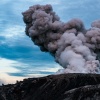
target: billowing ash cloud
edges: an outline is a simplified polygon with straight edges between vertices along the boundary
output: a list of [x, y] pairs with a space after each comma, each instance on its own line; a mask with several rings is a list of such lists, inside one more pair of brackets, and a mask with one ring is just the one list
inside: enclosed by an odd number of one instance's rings
[[53, 56], [54, 56], [56, 62], [60, 64], [64, 69], [62, 70], [60, 70], [56, 73], [100, 73], [99, 61], [99, 57], [100, 41], [100, 20], [97, 20], [92, 23], [90, 29], [86, 30], [83, 23], [80, 19], [73, 19], [68, 22], [65, 23], [60, 21], [60, 19], [55, 13], [53, 10], [51, 5], [34, 5], [36, 6], [31, 6], [28, 10], [22, 13], [23, 15], [24, 22], [26, 23], [26, 35], [27, 35], [31, 38], [35, 45], [37, 45], [40, 47], [41, 51], [48, 52]]

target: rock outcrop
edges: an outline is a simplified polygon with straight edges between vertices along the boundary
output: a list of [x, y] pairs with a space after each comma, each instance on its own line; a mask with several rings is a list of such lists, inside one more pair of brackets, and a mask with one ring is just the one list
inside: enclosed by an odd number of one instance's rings
[[0, 87], [0, 100], [100, 100], [100, 75], [98, 74], [82, 74], [78, 73], [80, 74], [66, 74], [54, 75], [50, 75], [45, 77], [35, 78], [23, 79], [25, 80], [15, 83], [17, 84], [12, 84], [4, 85]]

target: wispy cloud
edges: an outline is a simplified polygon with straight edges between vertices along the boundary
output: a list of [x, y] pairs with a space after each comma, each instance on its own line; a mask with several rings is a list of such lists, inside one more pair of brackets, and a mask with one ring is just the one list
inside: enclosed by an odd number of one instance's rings
[[5, 28], [6, 29], [2, 31], [4, 32], [0, 33], [0, 36], [4, 36], [3, 37], [12, 39], [13, 38], [19, 38], [20, 36], [20, 38], [24, 37], [23, 31], [24, 33], [24, 27], [22, 26], [15, 25], [13, 26], [9, 26]]
[[1, 37], [5, 38], [0, 41], [1, 43], [0, 44], [7, 44], [9, 46], [25, 46], [28, 47], [26, 46], [30, 47], [29, 46], [33, 47], [31, 46], [38, 47], [34, 45], [33, 46], [32, 40], [31, 42], [30, 38], [28, 38], [25, 34], [25, 30], [24, 26], [16, 25], [12, 26], [14, 25], [10, 25], [3, 30], [2, 29], [0, 33], [0, 37]]
[[[32, 76], [33, 74], [33, 78], [35, 75], [35, 77], [39, 75], [38, 74], [42, 76], [45, 75], [53, 74], [58, 71], [59, 68], [60, 70], [61, 66], [55, 63], [50, 64], [52, 63], [50, 62], [51, 63], [45, 62], [43, 64], [43, 61], [38, 61], [38, 63], [36, 62], [35, 61], [32, 65], [32, 61], [31, 63], [22, 63], [22, 65], [20, 66], [13, 66], [22, 72], [19, 72], [15, 73], [17, 72], [12, 72], [8, 73], [9, 75], [14, 76], [27, 76], [31, 75]], [[39, 63], [41, 64], [38, 64]]]
[[7, 59], [5, 58], [0, 58], [0, 81], [3, 81], [0, 83], [13, 83], [17, 81], [15, 80], [21, 80], [28, 77], [40, 77], [45, 76], [51, 74], [53, 74], [59, 70], [57, 69], [59, 69], [62, 67], [57, 64], [53, 63], [52, 64], [47, 62], [48, 63], [44, 62], [43, 64], [43, 60], [41, 63], [40, 61], [40, 64], [36, 62], [34, 63], [30, 62], [32, 63], [27, 63], [23, 62], [25, 63], [19, 61]]
[[18, 65], [20, 65], [20, 63], [16, 61], [3, 58], [0, 58], [0, 86], [3, 82], [4, 84], [9, 83], [13, 83], [17, 81], [15, 80], [21, 80], [25, 78], [26, 77], [19, 77], [21, 78], [13, 76], [9, 76], [7, 73], [13, 72], [17, 72], [17, 73], [21, 71], [13, 67], [14, 66], [17, 64]]
[[16, 61], [3, 58], [0, 58], [0, 73], [15, 72], [19, 72], [19, 70], [15, 68], [13, 68], [14, 65], [18, 63], [17, 61], [16, 63]]

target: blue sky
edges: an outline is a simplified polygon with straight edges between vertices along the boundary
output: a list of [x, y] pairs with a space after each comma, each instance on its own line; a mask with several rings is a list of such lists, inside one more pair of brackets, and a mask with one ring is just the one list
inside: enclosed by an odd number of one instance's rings
[[24, 31], [25, 27], [25, 25], [23, 22], [21, 13], [28, 9], [30, 5], [31, 6], [37, 4], [50, 4], [52, 5], [54, 10], [58, 15], [63, 22], [67, 22], [69, 20], [73, 18], [80, 18], [84, 23], [87, 29], [88, 28], [89, 28], [92, 21], [97, 20], [95, 19], [100, 19], [100, 12], [99, 14], [100, 8], [100, 0], [76, 0], [78, 1], [72, 0], [0, 0], [0, 77], [1, 83], [4, 82], [10, 83], [11, 82], [15, 82], [15, 80], [20, 80], [24, 78], [31, 77], [43, 76], [45, 75], [52, 74], [58, 70], [61, 66], [54, 62], [54, 58], [47, 53], [41, 52], [38, 47], [33, 44], [30, 38], [26, 36]]

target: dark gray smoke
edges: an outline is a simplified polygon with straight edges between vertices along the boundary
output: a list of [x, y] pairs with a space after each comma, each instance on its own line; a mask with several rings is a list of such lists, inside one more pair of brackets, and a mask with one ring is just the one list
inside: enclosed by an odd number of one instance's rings
[[22, 13], [23, 14], [23, 18], [26, 25], [26, 35], [27, 35], [31, 38], [35, 45], [37, 45], [40, 47], [41, 51], [48, 52], [53, 56], [55, 57], [56, 62], [57, 62], [64, 68], [63, 70], [59, 70], [58, 73], [100, 73], [99, 62], [99, 57], [98, 57], [100, 46], [100, 20], [97, 20], [92, 23], [90, 29], [86, 30], [83, 23], [80, 19], [73, 19], [68, 22], [65, 23], [60, 21], [60, 19], [55, 13], [53, 10], [51, 5], [34, 5], [36, 6], [31, 6], [28, 10]]

